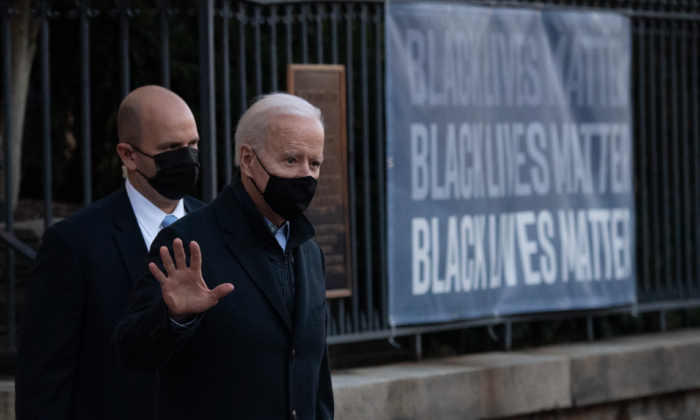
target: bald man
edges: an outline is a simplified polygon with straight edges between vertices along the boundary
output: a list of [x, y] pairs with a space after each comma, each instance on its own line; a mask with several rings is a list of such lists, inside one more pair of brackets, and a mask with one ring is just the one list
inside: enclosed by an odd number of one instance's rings
[[116, 148], [126, 170], [127, 179], [120, 189], [48, 229], [43, 237], [25, 294], [16, 377], [16, 415], [18, 420], [155, 419], [156, 373], [125, 373], [111, 361], [110, 342], [113, 331], [125, 313], [132, 288], [144, 269], [144, 257], [159, 230], [204, 204], [185, 195], [196, 183], [199, 167], [197, 151], [198, 133], [194, 118], [187, 104], [173, 92], [157, 86], [147, 86], [135, 90], [123, 100], [118, 113], [118, 133], [120, 142]]

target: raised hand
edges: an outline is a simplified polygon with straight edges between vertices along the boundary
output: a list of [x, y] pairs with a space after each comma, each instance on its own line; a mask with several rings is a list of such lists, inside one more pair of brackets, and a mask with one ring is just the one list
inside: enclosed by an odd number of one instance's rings
[[219, 300], [233, 290], [234, 286], [230, 283], [222, 284], [210, 291], [203, 279], [201, 269], [202, 258], [199, 246], [195, 241], [190, 242], [191, 260], [190, 267], [187, 266], [182, 240], [176, 238], [173, 242], [174, 262], [166, 246], [160, 247], [160, 253], [167, 276], [153, 263], [149, 263], [149, 269], [160, 284], [164, 300], [173, 318], [177, 322], [185, 321], [193, 316], [203, 312], [217, 304]]

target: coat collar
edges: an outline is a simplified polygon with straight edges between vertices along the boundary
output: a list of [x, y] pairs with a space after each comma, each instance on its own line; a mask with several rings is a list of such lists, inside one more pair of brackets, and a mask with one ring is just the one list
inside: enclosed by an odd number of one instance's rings
[[[241, 180], [241, 174], [239, 170], [234, 175], [232, 180], [217, 197], [212, 204], [216, 213], [219, 227], [223, 231], [233, 234], [237, 232], [241, 218], [232, 217], [232, 208], [238, 208], [244, 214], [248, 222], [262, 242], [274, 246], [279, 246], [270, 232], [263, 216], [245, 189]], [[289, 239], [287, 248], [291, 250], [310, 240], [315, 234], [315, 230], [303, 213], [295, 220], [289, 222]]]
[[186, 215], [190, 213], [195, 210], [196, 210], [204, 205], [202, 202], [192, 197], [188, 196], [187, 196], [183, 198], [184, 205], [186, 213], [184, 214]]
[[[232, 181], [217, 197], [212, 203], [220, 230], [233, 235], [228, 241], [227, 246], [244, 268], [247, 273], [270, 302], [280, 316], [289, 331], [300, 331], [306, 318], [308, 302], [308, 276], [306, 272], [307, 245], [303, 245], [316, 233], [309, 221], [302, 215], [297, 220], [290, 222], [290, 233], [287, 250], [294, 253], [296, 264], [296, 300], [294, 325], [287, 310], [282, 291], [276, 282], [272, 281], [275, 277], [271, 264], [260, 263], [261, 259], [277, 254], [279, 246], [274, 237], [267, 228], [264, 218], [244, 189], [240, 177], [240, 172], [236, 172]], [[257, 241], [251, 241], [247, 238], [257, 238]]]

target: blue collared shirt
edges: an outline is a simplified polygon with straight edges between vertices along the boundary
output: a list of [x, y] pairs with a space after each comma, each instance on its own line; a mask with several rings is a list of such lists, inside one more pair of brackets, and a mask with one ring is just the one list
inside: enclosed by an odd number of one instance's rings
[[285, 224], [281, 227], [278, 227], [271, 222], [266, 218], [264, 218], [269, 228], [271, 233], [272, 233], [284, 252], [286, 250], [286, 246], [289, 236], [289, 222], [285, 220]]

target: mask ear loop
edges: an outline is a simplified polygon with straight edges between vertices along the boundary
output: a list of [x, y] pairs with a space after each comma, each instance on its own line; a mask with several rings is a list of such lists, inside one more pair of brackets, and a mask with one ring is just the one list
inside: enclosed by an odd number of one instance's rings
[[150, 155], [146, 154], [134, 146], [130, 144], [130, 145], [132, 148], [133, 149], [139, 153], [152, 159], [154, 159], [154, 157]]
[[[253, 151], [256, 158], [263, 169], [268, 175], [270, 178], [271, 176], [262, 163], [259, 158], [257, 154], [254, 149], [251, 148]], [[252, 177], [248, 177], [251, 181], [259, 193], [260, 195], [264, 197], [264, 194], [258, 186]]]
[[260, 160], [256, 152], [253, 150], [256, 157], [256, 158], [265, 172], [270, 176], [269, 170], [268, 172], [265, 167]]
[[[152, 159], [154, 159], [154, 157], [150, 155], [146, 154], [134, 146], [130, 144], [131, 148], [138, 152], [139, 153]], [[135, 170], [142, 176], [147, 180], [152, 180], [144, 174], [137, 168]]]

